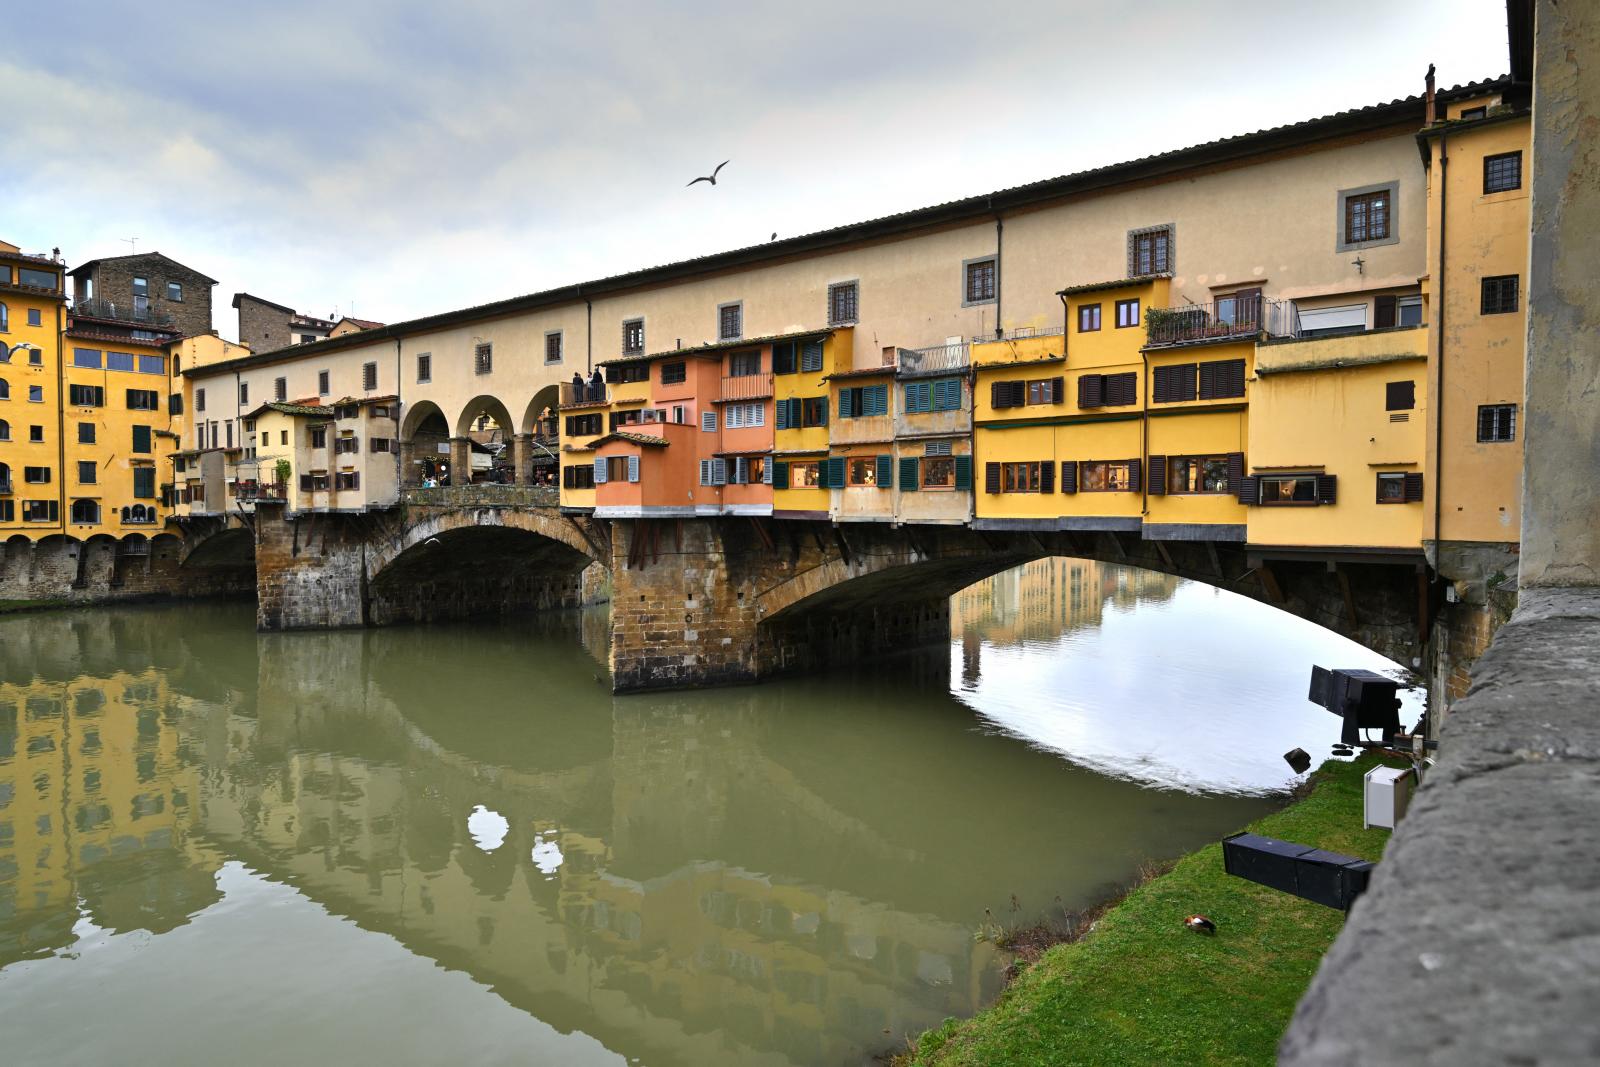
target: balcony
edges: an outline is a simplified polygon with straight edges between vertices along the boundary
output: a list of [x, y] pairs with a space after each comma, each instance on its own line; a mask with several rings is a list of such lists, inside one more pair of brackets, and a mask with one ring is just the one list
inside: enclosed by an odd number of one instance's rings
[[736, 376], [726, 376], [722, 378], [718, 397], [718, 401], [737, 401], [764, 398], [773, 396], [773, 374], [768, 372]]
[[240, 502], [275, 501], [286, 501], [288, 497], [288, 484], [281, 482], [260, 482], [249, 480], [235, 482], [235, 496]]
[[1258, 298], [1234, 298], [1164, 309], [1150, 308], [1145, 310], [1146, 347], [1156, 347], [1232, 341], [1253, 341], [1261, 337], [1295, 337], [1300, 332], [1298, 311], [1293, 301], [1267, 300]]
[[604, 384], [585, 383], [581, 386], [572, 382], [568, 382], [560, 384], [558, 407], [563, 408], [607, 404], [609, 400], [608, 390]]
[[154, 310], [148, 306], [141, 309], [129, 304], [124, 304], [101, 298], [82, 298], [74, 301], [72, 310], [74, 314], [84, 317], [150, 325], [159, 327], [172, 325], [176, 322], [171, 314]]
[[965, 370], [970, 362], [970, 344], [964, 342], [917, 349], [896, 349], [898, 373], [903, 376], [914, 376], [926, 374], [936, 374]]

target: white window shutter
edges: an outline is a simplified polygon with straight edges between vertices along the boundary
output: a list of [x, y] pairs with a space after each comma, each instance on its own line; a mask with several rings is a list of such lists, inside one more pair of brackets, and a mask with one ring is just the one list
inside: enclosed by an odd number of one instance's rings
[[606, 459], [597, 457], [594, 461], [594, 482], [597, 484], [605, 483], [607, 479]]
[[773, 463], [771, 455], [764, 457], [763, 474], [763, 483], [771, 485], [773, 481]]
[[751, 405], [753, 418], [751, 425], [758, 426], [765, 426], [765, 404], [757, 403]]
[[640, 481], [640, 456], [634, 455], [628, 457], [628, 480], [632, 483], [636, 483]]
[[699, 460], [700, 472], [700, 477], [699, 481], [701, 485], [709, 485], [710, 460]]
[[723, 485], [727, 483], [726, 468], [726, 461], [721, 458], [711, 460], [712, 466], [713, 484], [719, 485]]
[[715, 432], [717, 428], [717, 419], [715, 411], [707, 411], [702, 413], [701, 418], [701, 424], [703, 432]]

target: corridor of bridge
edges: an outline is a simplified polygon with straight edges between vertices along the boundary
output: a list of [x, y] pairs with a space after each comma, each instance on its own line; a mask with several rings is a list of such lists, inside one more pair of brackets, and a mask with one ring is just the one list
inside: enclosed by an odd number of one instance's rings
[[406, 487], [441, 486], [459, 487], [467, 484], [556, 485], [559, 471], [557, 408], [560, 388], [553, 384], [538, 389], [527, 402], [508, 401], [492, 393], [477, 394], [462, 404], [453, 419], [432, 399], [418, 399], [409, 405], [400, 432], [402, 483]]

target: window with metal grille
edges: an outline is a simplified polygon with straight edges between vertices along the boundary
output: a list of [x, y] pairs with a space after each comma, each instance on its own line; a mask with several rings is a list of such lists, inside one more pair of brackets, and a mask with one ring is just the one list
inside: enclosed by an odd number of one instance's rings
[[718, 336], [719, 340], [739, 339], [742, 335], [742, 303], [735, 302], [718, 306]]
[[1515, 275], [1485, 277], [1481, 281], [1481, 314], [1491, 314], [1514, 313], [1519, 309], [1519, 276]]
[[1487, 194], [1518, 189], [1521, 187], [1522, 153], [1517, 151], [1484, 157], [1483, 193]]
[[660, 380], [662, 384], [677, 384], [686, 382], [686, 361], [681, 361], [662, 363]]
[[275, 400], [282, 402], [286, 400], [287, 393], [286, 378], [280, 377], [275, 379], [274, 384], [274, 394]]
[[378, 366], [376, 362], [368, 362], [363, 365], [363, 389], [368, 391], [376, 389], [378, 385]]
[[563, 333], [559, 331], [545, 333], [545, 360], [546, 364], [560, 363], [563, 358]]
[[1388, 190], [1346, 197], [1344, 215], [1345, 243], [1349, 244], [1388, 239], [1390, 235], [1391, 211], [1391, 198]]
[[993, 257], [965, 262], [965, 275], [964, 300], [967, 305], [995, 301], [996, 291], [996, 261]]
[[492, 343], [480, 343], [475, 346], [474, 364], [475, 374], [484, 375], [492, 372]]
[[319, 396], [325, 396], [329, 394], [330, 390], [330, 373], [326, 370], [322, 370], [318, 372], [318, 392]]
[[830, 325], [841, 325], [855, 323], [858, 319], [858, 281], [830, 284], [828, 291], [828, 320]]
[[643, 353], [645, 344], [644, 320], [641, 318], [624, 321], [622, 328], [624, 354], [638, 354]]
[[416, 379], [418, 383], [426, 383], [431, 381], [431, 353], [423, 353], [416, 356]]
[[1500, 404], [1498, 405], [1481, 405], [1478, 410], [1478, 426], [1477, 441], [1484, 443], [1510, 442], [1515, 440], [1516, 418], [1516, 404]]
[[1163, 227], [1157, 229], [1136, 231], [1130, 235], [1130, 276], [1135, 277], [1169, 272], [1171, 268], [1171, 233], [1169, 228]]

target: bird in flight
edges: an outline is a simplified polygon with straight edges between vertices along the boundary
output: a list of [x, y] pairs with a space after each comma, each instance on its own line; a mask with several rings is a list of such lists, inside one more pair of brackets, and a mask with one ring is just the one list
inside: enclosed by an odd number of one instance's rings
[[729, 161], [725, 160], [714, 169], [711, 175], [698, 177], [687, 183], [687, 187], [700, 182], [707, 182], [713, 185], [717, 185], [717, 176], [720, 171]]

